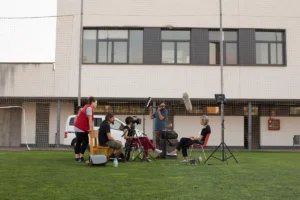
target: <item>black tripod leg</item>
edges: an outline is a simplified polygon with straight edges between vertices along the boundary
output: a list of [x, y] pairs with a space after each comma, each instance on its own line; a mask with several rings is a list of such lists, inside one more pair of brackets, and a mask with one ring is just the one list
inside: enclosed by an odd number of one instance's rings
[[238, 163], [237, 159], [235, 157], [226, 144], [225, 145], [227, 149], [235, 160], [236, 162], [237, 163]]
[[142, 151], [140, 152], [139, 153], [136, 157], [135, 157], [133, 161], [135, 161], [138, 157], [142, 162], [143, 158], [142, 160], [139, 156], [144, 152]]
[[204, 164], [211, 158], [216, 151], [220, 148], [221, 144], [213, 151], [213, 153], [205, 160]]
[[129, 146], [128, 144], [125, 152], [125, 160], [126, 158], [128, 162], [130, 158], [130, 153], [132, 149], [133, 139], [131, 139], [130, 143], [129, 141]]
[[155, 162], [156, 160], [152, 155], [148, 153], [148, 156], [152, 157], [150, 158], [153, 159]]
[[[224, 147], [224, 151], [226, 163], [228, 166], [228, 162], [226, 153], [225, 146]], [[224, 142], [224, 144], [225, 144], [225, 143]]]

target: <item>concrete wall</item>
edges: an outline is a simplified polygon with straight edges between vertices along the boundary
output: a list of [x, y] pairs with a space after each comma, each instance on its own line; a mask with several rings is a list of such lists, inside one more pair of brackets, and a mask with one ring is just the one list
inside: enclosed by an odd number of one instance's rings
[[[6, 0], [2, 0], [0, 3], [0, 53], [0, 62], [13, 63], [17, 63], [21, 62], [26, 63], [36, 63], [55, 62], [55, 51], [56, 29], [56, 17], [44, 17], [47, 16], [55, 16], [57, 13], [57, 0]], [[42, 17], [40, 18], [33, 18], [35, 17]]]
[[[57, 142], [55, 141], [57, 130], [57, 102], [52, 102], [50, 105], [49, 132], [49, 144], [54, 144]], [[74, 104], [70, 103], [61, 103], [60, 130], [60, 143], [63, 144], [64, 138], [64, 134], [66, 125], [67, 117], [70, 115], [74, 114]]]
[[[36, 140], [36, 103], [31, 103], [33, 102], [27, 103], [23, 103], [22, 107], [25, 109], [25, 124], [24, 123], [24, 118], [22, 118], [22, 138], [21, 142], [22, 144], [26, 144], [26, 138], [28, 144], [35, 144]], [[25, 126], [27, 127], [25, 129], [24, 125]]]
[[[23, 107], [25, 110], [26, 130], [24, 127], [23, 117], [22, 119], [22, 138], [21, 143], [25, 145], [27, 137], [27, 140], [28, 144], [35, 144], [36, 142], [36, 104], [37, 103], [34, 102], [30, 103], [23, 103]], [[55, 140], [57, 129], [57, 106], [56, 102], [51, 102], [50, 105], [49, 126], [49, 144], [55, 144]], [[71, 103], [61, 103], [61, 113], [60, 134], [60, 138], [61, 144], [63, 144], [65, 127], [66, 121], [68, 116], [73, 114], [74, 112], [74, 105]], [[25, 133], [25, 129], [26, 131], [26, 136]]]
[[[253, 28], [286, 29], [287, 43], [287, 67], [242, 67], [236, 66], [226, 67], [224, 71], [224, 80], [225, 86], [224, 91], [228, 98], [300, 99], [300, 95], [297, 91], [297, 87], [300, 83], [299, 77], [300, 71], [299, 65], [300, 61], [298, 50], [300, 43], [300, 24], [298, 19], [300, 15], [298, 11], [300, 4], [298, 0], [281, 1], [263, 0], [259, 1], [235, 0], [223, 1], [224, 13], [224, 27], [231, 28]], [[82, 96], [88, 96], [92, 95], [100, 97], [162, 97], [179, 98], [183, 92], [188, 92], [191, 98], [212, 98], [213, 94], [220, 91], [220, 75], [218, 67], [208, 66], [168, 66], [158, 65], [154, 66], [144, 65], [84, 65], [82, 75]], [[219, 27], [218, 8], [218, 0], [192, 0], [187, 2], [166, 0], [156, 1], [143, 0], [137, 1], [129, 0], [117, 1], [95, 0], [85, 0], [83, 23], [84, 27], [115, 26], [143, 26], [161, 27], [169, 25], [176, 27], [208, 27], [215, 28]], [[80, 1], [74, 0], [61, 0], [57, 2], [58, 8], [57, 15], [75, 15], [57, 18], [56, 63], [56, 70], [51, 72], [49, 67], [40, 66], [17, 70], [6, 82], [12, 82], [0, 87], [4, 91], [3, 96], [19, 96], [23, 95], [30, 96], [77, 96], [78, 81]], [[20, 90], [20, 85], [25, 85], [25, 83], [36, 87], [26, 93]], [[32, 76], [33, 72], [38, 79], [28, 80], [27, 76]]]
[[[225, 139], [225, 143], [229, 146], [244, 146], [244, 117], [236, 116], [225, 116], [225, 133], [224, 135]], [[188, 116], [174, 116], [174, 130], [179, 134], [179, 138], [184, 137], [197, 136], [200, 130], [202, 130], [202, 126], [200, 124], [200, 119], [198, 116], [194, 117]], [[210, 121], [209, 123], [211, 127], [211, 134], [210, 138], [208, 142], [208, 146], [218, 146], [221, 142], [221, 120], [219, 116], [209, 116]]]
[[0, 111], [0, 146], [3, 147], [19, 147], [21, 143], [21, 116], [22, 110], [19, 108], [13, 108], [5, 109], [1, 108]]
[[261, 127], [260, 128], [261, 133], [260, 138], [260, 145], [263, 146], [293, 146], [293, 136], [296, 135], [300, 135], [300, 117], [275, 117], [275, 119], [280, 119], [280, 130], [278, 131], [269, 131], [268, 128], [268, 117], [261, 117], [260, 120]]
[[55, 71], [53, 71], [53, 64], [0, 64], [0, 96], [14, 96], [27, 97], [25, 96], [35, 97], [54, 96], [56, 92], [55, 91]]

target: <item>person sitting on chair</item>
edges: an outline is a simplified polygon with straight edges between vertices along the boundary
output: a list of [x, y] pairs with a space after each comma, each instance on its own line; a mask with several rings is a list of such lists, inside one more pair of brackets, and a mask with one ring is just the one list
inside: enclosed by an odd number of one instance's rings
[[127, 140], [128, 144], [129, 145], [137, 143], [140, 141], [141, 145], [143, 146], [146, 159], [148, 162], [151, 161], [148, 157], [148, 148], [150, 147], [154, 152], [155, 153], [159, 154], [163, 152], [162, 151], [158, 149], [156, 149], [154, 145], [151, 142], [148, 137], [141, 137], [138, 139], [137, 140], [137, 135], [135, 134], [134, 125], [132, 122], [134, 121], [133, 117], [128, 117], [125, 119], [126, 125], [124, 128], [124, 138]]
[[211, 133], [211, 129], [209, 125], [208, 126], [209, 118], [205, 115], [204, 115], [200, 117], [200, 124], [203, 125], [203, 129], [202, 130], [197, 137], [191, 136], [189, 137], [191, 138], [181, 138], [179, 143], [177, 147], [171, 152], [166, 155], [173, 156], [177, 156], [177, 151], [180, 151], [182, 148], [183, 160], [180, 162], [188, 162], [187, 150], [191, 144], [203, 144], [205, 140], [206, 136], [206, 135]]
[[114, 149], [114, 155], [117, 160], [122, 152], [122, 149], [123, 147], [121, 142], [114, 139], [111, 134], [110, 124], [113, 124], [114, 120], [114, 114], [112, 113], [108, 113], [105, 118], [105, 119], [101, 124], [99, 130], [99, 135], [98, 137], [100, 146], [108, 146], [113, 149]]

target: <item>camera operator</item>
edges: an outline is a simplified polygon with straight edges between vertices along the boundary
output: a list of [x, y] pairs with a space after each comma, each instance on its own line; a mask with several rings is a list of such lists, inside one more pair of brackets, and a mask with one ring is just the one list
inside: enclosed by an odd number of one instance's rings
[[134, 129], [135, 129], [134, 124], [136, 121], [130, 116], [125, 119], [126, 125], [124, 128], [124, 137], [127, 141], [128, 142], [133, 143], [131, 144], [137, 143], [140, 141], [141, 145], [144, 147], [144, 151], [146, 159], [148, 162], [151, 161], [148, 157], [148, 148], [150, 147], [153, 151], [153, 152], [158, 154], [162, 153], [162, 151], [158, 149], [156, 149], [149, 139], [148, 137], [139, 137], [139, 140], [137, 138], [138, 136], [134, 133], [136, 133]]
[[153, 111], [151, 106], [149, 109], [150, 109], [150, 117], [151, 119], [155, 119], [155, 135], [156, 147], [159, 148], [160, 144], [160, 137], [161, 133], [166, 127], [167, 117], [168, 119], [168, 113], [167, 109], [165, 109], [166, 106], [164, 102], [161, 102], [160, 105], [157, 110], [153, 115]]

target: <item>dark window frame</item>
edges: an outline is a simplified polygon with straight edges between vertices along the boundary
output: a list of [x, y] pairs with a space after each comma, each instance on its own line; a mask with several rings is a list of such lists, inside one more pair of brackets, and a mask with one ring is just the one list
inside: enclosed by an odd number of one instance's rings
[[[191, 65], [191, 31], [190, 29], [171, 29], [173, 30], [165, 29], [161, 29], [161, 65]], [[177, 43], [188, 43], [189, 45], [189, 62], [187, 63], [177, 63]], [[190, 37], [190, 38], [185, 40], [183, 39], [179, 40], [171, 39], [162, 39], [162, 31], [189, 31]], [[166, 43], [174, 43], [174, 63], [163, 63], [163, 45], [164, 41]]]
[[[223, 35], [226, 32], [236, 32], [236, 36], [237, 36], [236, 40], [225, 40], [225, 36], [223, 42], [223, 62], [224, 66], [239, 66], [239, 39], [238, 30], [240, 29], [227, 29], [223, 30]], [[227, 43], [236, 44], [237, 53], [236, 55], [237, 59], [237, 63], [235, 64], [227, 64], [226, 61], [226, 44], [229, 44]], [[209, 29], [208, 32], [208, 44], [209, 42], [208, 48], [210, 48], [210, 44], [213, 43], [219, 45], [219, 49], [220, 47], [221, 49], [220, 40], [210, 40], [209, 35], [210, 32], [220, 32], [220, 30], [218, 29]], [[220, 56], [220, 52], [215, 52], [217, 53], [216, 58], [218, 58], [219, 56], [219, 61], [217, 60], [216, 59], [216, 64], [211, 64], [209, 58], [209, 64], [207, 65], [214, 66], [219, 66], [220, 64]], [[210, 58], [210, 49], [208, 49], [208, 54]]]
[[[82, 64], [87, 65], [96, 65], [100, 64], [105, 65], [130, 65], [140, 65], [144, 64], [142, 59], [140, 63], [131, 63], [130, 60], [130, 32], [133, 31], [140, 31], [144, 32], [144, 29], [142, 28], [84, 28], [83, 31], [88, 30], [95, 30], [96, 32], [96, 39], [95, 37], [96, 43], [96, 62], [91, 63], [93, 62], [84, 63], [83, 60], [83, 50], [81, 55], [82, 57]], [[116, 62], [118, 63], [113, 62], [114, 60], [114, 43], [117, 42], [126, 42], [127, 44], [127, 46], [126, 51], [127, 49], [126, 56], [126, 62]], [[106, 31], [113, 30], [119, 31], [118, 30], [122, 31], [123, 30], [127, 30], [128, 32], [128, 38], [126, 39], [121, 39], [123, 38], [117, 39], [118, 38], [109, 39], [111, 38], [103, 39], [99, 39], [98, 36], [98, 32], [102, 30], [108, 30]], [[99, 55], [99, 42], [106, 42], [108, 47], [109, 42], [112, 42], [111, 58], [111, 62], [98, 62]], [[82, 37], [82, 49], [84, 40]], [[143, 39], [144, 41], [144, 34], [142, 34]], [[142, 50], [144, 51], [143, 47]]]
[[[257, 41], [255, 37], [255, 65], [258, 66], [285, 66], [287, 65], [286, 50], [286, 31], [284, 30], [278, 30], [260, 29], [255, 29], [255, 35], [257, 31], [258, 32], [281, 33], [282, 35], [281, 41], [272, 41], [258, 40]], [[268, 46], [268, 64], [261, 64], [257, 63], [256, 56], [256, 44], [267, 44]], [[271, 44], [276, 44], [276, 51], [277, 49], [277, 44], [282, 44], [282, 64], [276, 64], [271, 64]], [[276, 56], [276, 59], [277, 63], [278, 63], [278, 56]], [[276, 53], [277, 55], [277, 50]]]
[[[96, 54], [96, 63], [99, 64], [129, 64], [129, 36], [130, 38], [129, 30], [128, 35], [128, 39], [97, 39]], [[115, 58], [114, 54], [115, 44], [117, 42], [126, 42], [126, 51], [127, 49], [126, 56], [126, 62], [114, 62], [114, 58]], [[108, 50], [109, 42], [113, 43], [112, 44], [111, 49], [111, 62], [99, 62], [99, 42], [106, 42], [107, 53], [109, 54]], [[100, 30], [97, 30], [97, 34], [98, 36], [98, 31]], [[108, 54], [107, 55], [107, 59], [108, 58]]]

